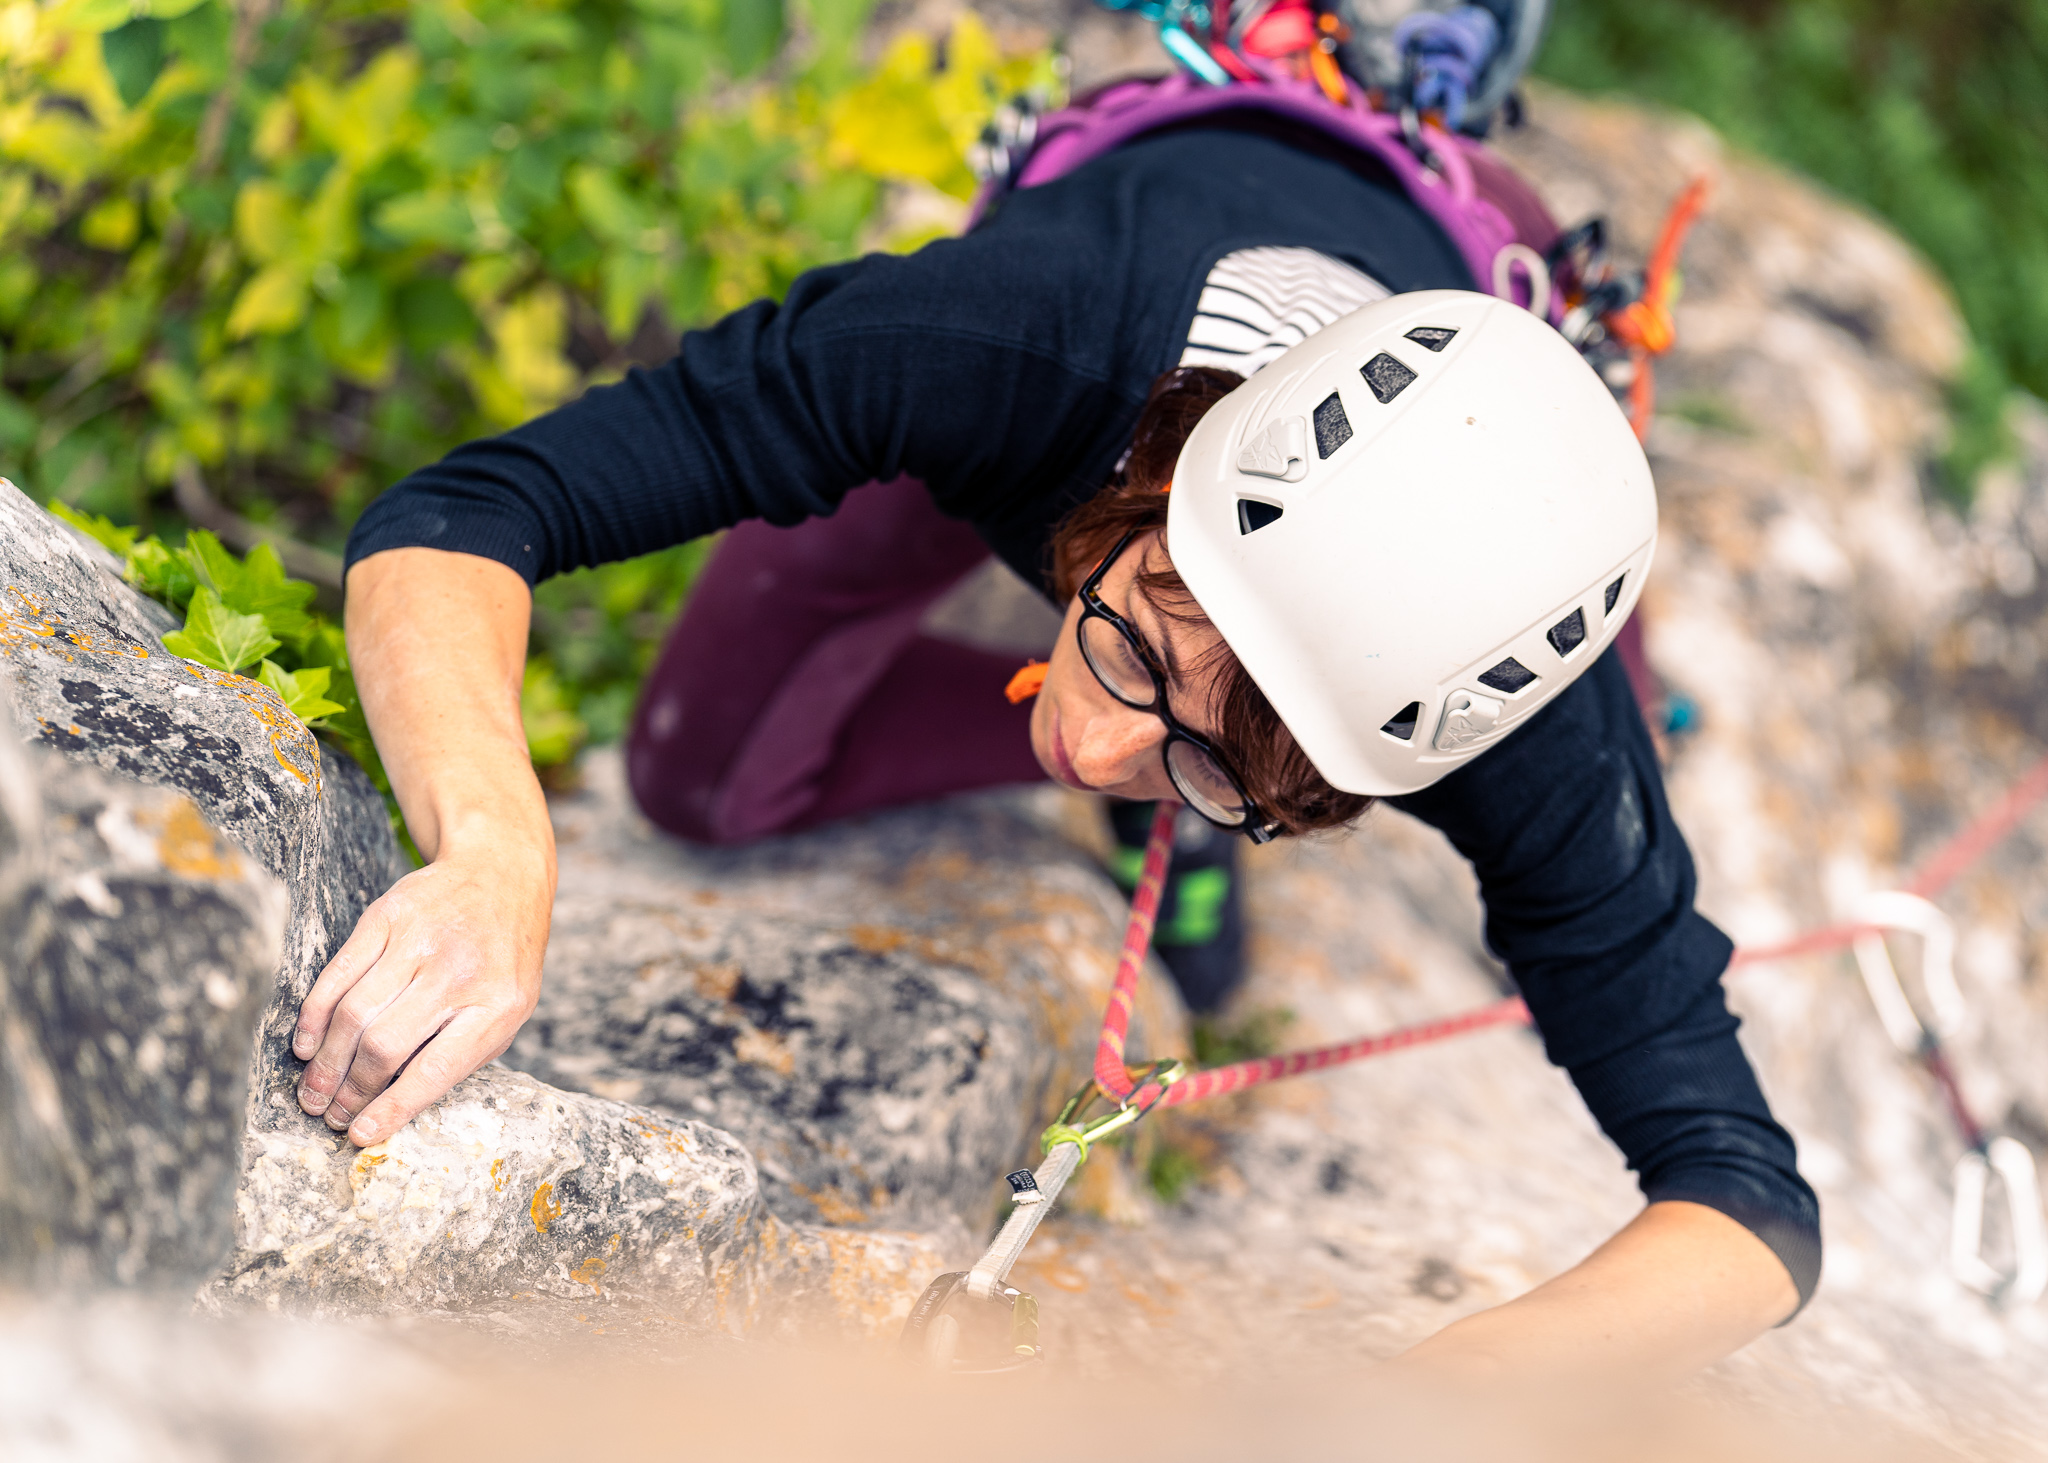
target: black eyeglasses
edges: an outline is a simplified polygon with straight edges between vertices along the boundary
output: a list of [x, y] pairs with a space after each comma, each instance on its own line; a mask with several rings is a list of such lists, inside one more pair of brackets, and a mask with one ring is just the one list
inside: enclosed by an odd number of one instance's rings
[[1168, 708], [1166, 680], [1134, 628], [1100, 599], [1099, 584], [1137, 535], [1135, 530], [1120, 539], [1079, 589], [1082, 611], [1076, 632], [1083, 659], [1104, 689], [1122, 705], [1155, 713], [1168, 729], [1161, 753], [1169, 780], [1190, 808], [1216, 826], [1244, 831], [1255, 844], [1269, 842], [1276, 832], [1211, 745], [1176, 719]]

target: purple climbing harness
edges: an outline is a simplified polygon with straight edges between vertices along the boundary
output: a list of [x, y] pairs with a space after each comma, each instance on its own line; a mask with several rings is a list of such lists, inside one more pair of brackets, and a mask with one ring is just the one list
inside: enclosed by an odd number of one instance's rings
[[1213, 86], [1185, 74], [1115, 83], [1068, 107], [1010, 126], [974, 212], [978, 220], [1003, 193], [1052, 181], [1132, 140], [1175, 125], [1232, 112], [1256, 112], [1308, 125], [1382, 165], [1454, 244], [1481, 289], [1530, 309], [1557, 326], [1564, 320], [1564, 291], [1553, 288], [1546, 257], [1561, 232], [1528, 185], [1476, 140], [1440, 129], [1431, 122], [1373, 110], [1353, 83], [1347, 105], [1334, 104], [1313, 82], [1280, 80]]

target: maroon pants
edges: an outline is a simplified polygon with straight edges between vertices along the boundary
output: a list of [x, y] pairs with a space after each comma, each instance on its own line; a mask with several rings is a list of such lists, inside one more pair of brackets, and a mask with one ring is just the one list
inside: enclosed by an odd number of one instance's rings
[[920, 633], [920, 620], [935, 601], [989, 556], [972, 529], [937, 512], [921, 482], [901, 479], [855, 490], [835, 515], [783, 529], [752, 521], [730, 531], [708, 563], [643, 690], [627, 743], [628, 784], [645, 815], [669, 832], [703, 843], [736, 843], [878, 808], [1043, 777], [1027, 739], [1030, 704], [1010, 705], [1002, 690], [1023, 659], [941, 641]]

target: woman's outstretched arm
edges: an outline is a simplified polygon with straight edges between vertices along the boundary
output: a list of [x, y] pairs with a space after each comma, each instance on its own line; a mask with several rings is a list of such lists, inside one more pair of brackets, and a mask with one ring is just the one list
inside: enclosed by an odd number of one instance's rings
[[346, 630], [351, 666], [373, 736], [425, 866], [403, 878], [369, 908], [318, 978], [301, 1009], [293, 1051], [308, 1062], [299, 1090], [300, 1105], [362, 1146], [381, 1141], [506, 1047], [536, 1005], [556, 879], [554, 840], [544, 798], [530, 763], [518, 707], [532, 597], [520, 573], [477, 555], [414, 547], [375, 553], [354, 564], [347, 579]]
[[1634, 1220], [1578, 1265], [1511, 1302], [1463, 1318], [1412, 1349], [1398, 1363], [1470, 1379], [1502, 1374], [1526, 1382], [1546, 1378], [1601, 1385], [1655, 1384], [1677, 1380], [1741, 1348], [1790, 1315], [1799, 1302], [1799, 1291], [1778, 1255], [1746, 1227], [1713, 1208], [1683, 1200], [1650, 1203]]

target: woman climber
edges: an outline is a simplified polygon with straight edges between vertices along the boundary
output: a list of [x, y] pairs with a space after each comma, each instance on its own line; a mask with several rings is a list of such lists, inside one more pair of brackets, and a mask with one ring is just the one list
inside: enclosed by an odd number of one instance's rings
[[[1612, 394], [1563, 334], [1560, 232], [1525, 185], [1436, 113], [1378, 109], [1329, 63], [1346, 33], [1335, 10], [1282, 0], [1232, 20], [1227, 7], [1163, 17], [1228, 75], [1122, 88], [999, 149], [1003, 180], [965, 237], [825, 268], [683, 340], [678, 356], [415, 473], [370, 506], [349, 543], [347, 637], [363, 704], [425, 864], [371, 906], [301, 1009], [302, 1105], [359, 1144], [378, 1142], [507, 1046], [536, 1002], [556, 870], [548, 813], [528, 761], [517, 701], [535, 581], [727, 530], [645, 688], [626, 750], [632, 792], [651, 820], [688, 840], [735, 843], [921, 798], [1044, 777], [1126, 801], [1139, 828], [1153, 799], [1183, 803], [1182, 943], [1163, 952], [1197, 1008], [1233, 984], [1231, 853], [1240, 834], [1258, 840], [1350, 825], [1377, 798], [1442, 830], [1477, 871], [1489, 943], [1521, 988], [1547, 1047], [1639, 1176], [1646, 1207], [1590, 1258], [1523, 1297], [1455, 1323], [1410, 1354], [1437, 1363], [1687, 1369], [1726, 1354], [1797, 1311], [1819, 1276], [1818, 1206], [1739, 1046], [1720, 983], [1731, 943], [1693, 908], [1695, 869], [1667, 805], [1649, 735], [1613, 645], [1650, 565], [1656, 514], [1648, 467]], [[993, 552], [1066, 610], [1050, 663], [1005, 694], [1015, 663], [922, 633], [928, 607]], [[1442, 104], [1442, 69], [1410, 80]], [[1476, 70], [1454, 100], [1492, 91]], [[1412, 58], [1451, 54], [1424, 34]]]

